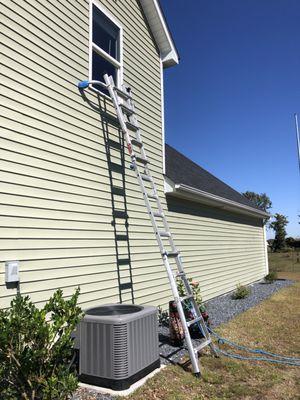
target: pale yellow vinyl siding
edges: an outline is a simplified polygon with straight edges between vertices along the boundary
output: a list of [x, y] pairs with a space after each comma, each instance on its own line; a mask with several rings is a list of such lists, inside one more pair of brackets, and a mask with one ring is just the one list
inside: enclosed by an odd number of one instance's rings
[[[4, 285], [4, 263], [8, 260], [20, 260], [20, 290], [22, 294], [29, 294], [34, 302], [41, 306], [58, 287], [69, 297], [77, 285], [81, 287], [80, 303], [84, 308], [98, 303], [120, 301], [116, 265], [115, 237], [112, 225], [112, 211], [111, 192], [103, 130], [99, 114], [80, 95], [76, 86], [78, 81], [88, 77], [89, 59], [89, 1], [73, 1], [11, 0], [0, 1], [2, 42], [1, 77], [0, 194], [0, 307], [7, 307], [16, 292]], [[159, 54], [136, 0], [102, 1], [101, 3], [123, 26], [123, 40], [124, 82], [130, 84], [134, 93], [136, 107], [151, 163], [151, 169], [163, 195], [162, 156], [161, 86], [161, 68]], [[126, 195], [129, 219], [129, 234], [135, 302], [157, 304], [168, 297], [168, 286], [153, 233], [134, 174], [129, 168], [128, 156], [126, 162]], [[117, 129], [110, 124], [109, 129], [111, 139], [117, 139]], [[101, 99], [100, 105], [113, 112], [108, 101]], [[131, 301], [130, 290], [123, 292], [123, 300]], [[97, 96], [88, 93], [87, 98], [97, 105]], [[120, 254], [126, 254], [126, 244], [120, 244]], [[124, 267], [123, 282], [128, 281], [128, 272]], [[114, 185], [121, 183], [115, 173]]]
[[[119, 302], [119, 291], [117, 275], [115, 237], [112, 223], [112, 201], [105, 138], [107, 128], [110, 138], [118, 141], [118, 129], [110, 123], [108, 129], [99, 114], [91, 105], [112, 111], [109, 101], [100, 98], [100, 105], [95, 94], [87, 93], [90, 104], [82, 98], [76, 87], [78, 81], [88, 77], [89, 59], [89, 2], [85, 0], [22, 0], [0, 0], [1, 22], [1, 62], [0, 206], [0, 307], [7, 307], [16, 292], [16, 288], [7, 288], [4, 282], [4, 263], [8, 260], [20, 260], [20, 293], [29, 294], [35, 303], [42, 305], [57, 288], [62, 288], [65, 296], [70, 296], [77, 286], [81, 287], [80, 303], [84, 308], [104, 302]], [[264, 246], [261, 227], [258, 221], [184, 202], [174, 211], [174, 200], [170, 200], [168, 213], [177, 244], [181, 248], [188, 275], [200, 280], [204, 299], [232, 290], [237, 282], [247, 283], [264, 275]], [[161, 69], [158, 51], [136, 0], [104, 0], [99, 2], [123, 25], [124, 81], [132, 87], [144, 141], [154, 177], [164, 204], [162, 164]], [[129, 240], [135, 302], [165, 306], [170, 298], [169, 284], [141, 194], [134, 174], [129, 167], [129, 159], [126, 155], [126, 196], [129, 219]], [[128, 268], [121, 267], [122, 282], [129, 281]], [[119, 245], [119, 256], [127, 255], [126, 242]], [[131, 301], [130, 290], [123, 291], [123, 301]], [[119, 174], [113, 173], [115, 186], [121, 184]], [[123, 208], [122, 199], [115, 201], [115, 207]]]
[[181, 251], [186, 273], [195, 280], [200, 282], [202, 295], [205, 300], [225, 293], [234, 289], [238, 283], [247, 284], [260, 279], [266, 274], [265, 245], [262, 220], [192, 202], [185, 200], [168, 197], [168, 219], [177, 245]]

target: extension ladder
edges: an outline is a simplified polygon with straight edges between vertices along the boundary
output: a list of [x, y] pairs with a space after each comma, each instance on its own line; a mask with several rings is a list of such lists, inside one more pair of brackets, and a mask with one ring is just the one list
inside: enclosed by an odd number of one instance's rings
[[[157, 189], [148, 166], [149, 162], [144, 147], [134, 105], [132, 94], [129, 88], [115, 86], [113, 77], [106, 74], [104, 76], [105, 85], [102, 81], [83, 81], [78, 84], [79, 89], [84, 89], [94, 84], [100, 85], [108, 91], [113, 103], [121, 129], [124, 134], [129, 154], [131, 158], [131, 169], [135, 171], [144, 199], [147, 210], [152, 224], [163, 262], [167, 272], [173, 295], [182, 325], [185, 336], [186, 343], [195, 376], [200, 376], [200, 370], [198, 360], [198, 352], [208, 345], [216, 357], [217, 353], [212, 342], [209, 332], [193, 295], [192, 289], [184, 271], [180, 253], [176, 247], [158, 195]], [[204, 340], [194, 348], [189, 329], [192, 325], [196, 325], [204, 336]], [[177, 286], [177, 279], [182, 280], [185, 291], [185, 296], [180, 297]], [[194, 319], [187, 321], [184, 310], [184, 304], [192, 313]], [[176, 271], [174, 274], [171, 264], [171, 260], [175, 261]], [[162, 231], [159, 227], [160, 223], [162, 227]]]

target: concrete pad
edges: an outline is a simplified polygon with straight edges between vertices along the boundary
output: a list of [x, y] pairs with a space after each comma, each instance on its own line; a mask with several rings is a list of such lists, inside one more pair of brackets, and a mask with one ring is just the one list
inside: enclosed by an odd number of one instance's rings
[[125, 397], [131, 394], [143, 385], [144, 385], [147, 380], [155, 375], [159, 372], [164, 368], [167, 366], [165, 365], [161, 365], [161, 367], [156, 369], [138, 381], [131, 385], [128, 389], [120, 391], [116, 391], [111, 389], [87, 384], [79, 382], [79, 387], [94, 391], [98, 393], [104, 394], [108, 394], [112, 396], [120, 396]]

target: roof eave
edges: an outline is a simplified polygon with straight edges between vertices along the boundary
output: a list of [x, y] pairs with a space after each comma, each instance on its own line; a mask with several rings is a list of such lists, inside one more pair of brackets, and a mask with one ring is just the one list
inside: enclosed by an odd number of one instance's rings
[[179, 58], [178, 53], [170, 32], [167, 26], [166, 21], [163, 14], [158, 1], [156, 0], [140, 0], [141, 5], [155, 41], [159, 49], [163, 66], [166, 68], [175, 65], [179, 63]]
[[238, 213], [249, 215], [251, 216], [265, 219], [270, 218], [270, 214], [265, 212], [222, 197], [182, 184], [175, 184], [168, 178], [165, 187], [165, 193], [179, 198], [182, 198], [219, 208]]

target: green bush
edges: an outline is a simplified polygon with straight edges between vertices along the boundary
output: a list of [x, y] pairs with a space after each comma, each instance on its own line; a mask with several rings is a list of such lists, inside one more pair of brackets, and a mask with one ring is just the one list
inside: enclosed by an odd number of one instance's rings
[[273, 271], [272, 270], [269, 274], [264, 277], [264, 278], [267, 283], [273, 283], [276, 279], [277, 281], [277, 272]]
[[237, 286], [236, 291], [232, 294], [232, 298], [235, 299], [242, 299], [247, 297], [251, 292], [251, 291], [250, 287], [245, 286], [240, 284], [237, 284]]
[[69, 300], [64, 300], [61, 290], [56, 291], [43, 308], [39, 309], [31, 302], [28, 296], [24, 297], [17, 295], [11, 303], [11, 308], [7, 310], [0, 310], [0, 376], [1, 400], [27, 400], [31, 399], [58, 400], [68, 399], [77, 386], [77, 379], [75, 374], [69, 371], [69, 367], [73, 354], [73, 342], [71, 338], [72, 333], [82, 317], [82, 311], [77, 305], [79, 288]]
[[169, 314], [167, 310], [163, 310], [161, 306], [158, 306], [158, 319], [159, 325], [167, 326], [169, 323]]
[[[192, 289], [192, 292], [196, 302], [198, 305], [199, 307], [202, 303], [202, 297], [200, 291], [200, 287], [199, 282], [195, 281], [193, 281], [193, 278], [188, 278], [188, 280]], [[184, 297], [186, 294], [186, 293], [183, 281], [180, 278], [177, 282], [177, 287], [179, 294], [180, 297]]]

